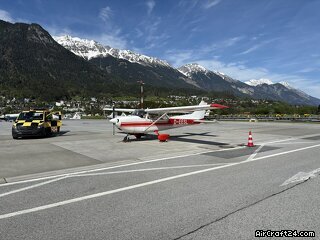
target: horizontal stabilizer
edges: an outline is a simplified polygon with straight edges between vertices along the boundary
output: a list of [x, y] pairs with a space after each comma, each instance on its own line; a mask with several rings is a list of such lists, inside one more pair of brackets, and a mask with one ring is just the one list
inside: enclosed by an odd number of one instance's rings
[[194, 120], [195, 123], [202, 123], [209, 124], [220, 123], [216, 120], [211, 121], [205, 120]]

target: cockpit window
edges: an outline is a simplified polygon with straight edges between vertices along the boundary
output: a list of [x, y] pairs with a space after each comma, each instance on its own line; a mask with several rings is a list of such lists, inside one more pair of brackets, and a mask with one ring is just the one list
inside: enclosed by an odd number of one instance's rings
[[137, 109], [133, 111], [132, 115], [135, 116], [143, 117], [147, 114], [146, 113], [143, 109]]

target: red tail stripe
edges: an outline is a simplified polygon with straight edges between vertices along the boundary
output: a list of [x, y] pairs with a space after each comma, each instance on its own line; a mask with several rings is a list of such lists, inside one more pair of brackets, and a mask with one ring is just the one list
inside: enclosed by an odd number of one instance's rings
[[[156, 125], [154, 126], [172, 125], [184, 125], [199, 124], [199, 122], [196, 122], [192, 119], [170, 119], [166, 122], [159, 122], [153, 125]], [[121, 122], [121, 127], [126, 126], [134, 126], [138, 127], [149, 126], [153, 123], [151, 122]]]
[[228, 106], [217, 104], [210, 104], [210, 107], [212, 107], [220, 109], [229, 108]]

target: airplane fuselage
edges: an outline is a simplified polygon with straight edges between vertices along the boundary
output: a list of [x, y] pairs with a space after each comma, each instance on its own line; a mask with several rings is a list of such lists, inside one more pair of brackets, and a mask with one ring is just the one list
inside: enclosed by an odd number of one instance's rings
[[150, 132], [160, 131], [169, 129], [182, 127], [196, 124], [200, 124], [199, 123], [192, 119], [186, 119], [174, 117], [166, 119], [162, 119], [156, 122], [150, 119], [146, 118], [142, 118], [138, 116], [129, 116], [125, 117], [120, 117], [116, 118], [116, 122], [114, 122], [117, 128], [127, 133], [132, 134], [144, 134]]

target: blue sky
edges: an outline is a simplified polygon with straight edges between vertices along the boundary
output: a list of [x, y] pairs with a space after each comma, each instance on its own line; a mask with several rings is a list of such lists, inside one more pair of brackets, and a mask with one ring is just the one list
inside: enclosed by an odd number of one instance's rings
[[15, 22], [39, 23], [53, 35], [59, 35], [68, 34], [82, 38], [93, 39], [104, 44], [123, 49], [130, 49], [151, 56], [166, 60], [175, 67], [188, 63], [197, 62], [209, 69], [221, 71], [237, 79], [244, 81], [251, 79], [268, 78], [274, 82], [287, 81], [293, 86], [302, 90], [320, 99], [320, 0], [162, 0], [71, 0], [67, 1], [57, 0], [0, 0], [0, 19]]

